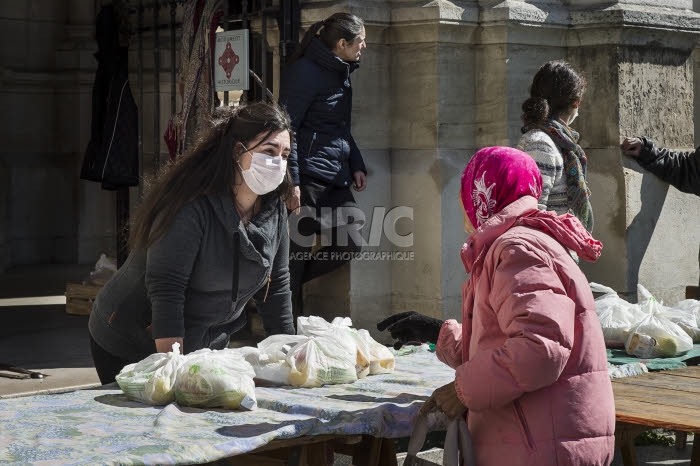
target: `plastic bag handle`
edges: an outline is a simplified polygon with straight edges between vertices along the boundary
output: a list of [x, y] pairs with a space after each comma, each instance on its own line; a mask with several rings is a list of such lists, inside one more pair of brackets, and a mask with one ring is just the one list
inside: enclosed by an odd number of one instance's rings
[[426, 415], [418, 415], [414, 425], [408, 445], [407, 450], [408, 455], [416, 456], [424, 444], [427, 435], [428, 427], [428, 421]]
[[[443, 456], [443, 466], [460, 466], [459, 462], [460, 452], [462, 459], [461, 466], [476, 466], [472, 441], [468, 428], [463, 418], [459, 418], [451, 422], [448, 426], [444, 445]], [[427, 417], [423, 415], [419, 415], [416, 419], [412, 433], [408, 443], [407, 454], [407, 458], [416, 456], [424, 444], [428, 430], [428, 421]]]

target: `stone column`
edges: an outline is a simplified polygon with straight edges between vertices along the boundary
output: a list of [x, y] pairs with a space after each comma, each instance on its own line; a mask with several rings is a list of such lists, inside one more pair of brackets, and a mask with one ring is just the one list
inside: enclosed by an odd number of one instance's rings
[[460, 7], [450, 1], [433, 2], [394, 2], [392, 12], [392, 200], [394, 205], [410, 206], [414, 211], [414, 220], [409, 226], [413, 234], [414, 261], [393, 261], [392, 274], [392, 312], [413, 310], [440, 318], [457, 317], [461, 308], [461, 284], [466, 276], [458, 254], [465, 237], [458, 198], [461, 170], [476, 149], [478, 134], [474, 124], [478, 120], [480, 100], [475, 90], [478, 74], [477, 65], [481, 51], [472, 46], [477, 34], [478, 10], [476, 2], [459, 2]]
[[592, 203], [596, 219], [594, 234], [605, 243], [603, 254], [598, 263], [581, 266], [591, 280], [607, 284], [632, 300], [637, 298], [637, 283], [644, 285], [659, 299], [672, 304], [684, 298], [685, 286], [698, 283], [697, 249], [700, 242], [700, 224], [697, 220], [700, 204], [699, 197], [681, 193], [644, 170], [634, 161], [621, 155], [619, 145], [623, 137], [647, 135], [660, 146], [692, 151], [693, 145], [694, 82], [692, 53], [700, 31], [700, 15], [690, 12], [691, 2], [676, 0], [650, 4], [620, 5], [589, 11], [590, 1], [572, 2], [572, 27], [568, 39], [568, 59], [588, 76], [589, 87], [576, 124], [584, 137], [581, 142], [589, 157]]

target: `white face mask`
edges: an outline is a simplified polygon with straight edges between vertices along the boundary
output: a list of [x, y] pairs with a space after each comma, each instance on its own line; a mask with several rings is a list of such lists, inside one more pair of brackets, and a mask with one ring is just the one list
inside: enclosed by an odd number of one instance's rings
[[286, 173], [287, 165], [287, 161], [280, 156], [271, 156], [264, 153], [251, 153], [252, 157], [250, 168], [245, 170], [241, 168], [241, 172], [244, 180], [249, 188], [255, 193], [259, 195], [267, 194], [277, 188], [282, 182]]
[[567, 123], [567, 125], [571, 125], [575, 119], [578, 115], [578, 107], [576, 107], [575, 110], [574, 114], [572, 115]]

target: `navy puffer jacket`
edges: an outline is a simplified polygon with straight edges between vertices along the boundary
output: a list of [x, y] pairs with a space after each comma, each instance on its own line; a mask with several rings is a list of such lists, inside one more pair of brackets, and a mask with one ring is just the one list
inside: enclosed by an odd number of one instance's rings
[[294, 184], [298, 186], [300, 176], [309, 177], [339, 186], [350, 186], [353, 180], [351, 175], [358, 170], [366, 173], [366, 169], [360, 152], [351, 134], [352, 92], [350, 74], [360, 65], [356, 62], [348, 63], [342, 60], [333, 53], [317, 38], [313, 38], [306, 49], [303, 57], [287, 66], [283, 74], [280, 89], [279, 105], [285, 107], [291, 118], [295, 136], [288, 164]]

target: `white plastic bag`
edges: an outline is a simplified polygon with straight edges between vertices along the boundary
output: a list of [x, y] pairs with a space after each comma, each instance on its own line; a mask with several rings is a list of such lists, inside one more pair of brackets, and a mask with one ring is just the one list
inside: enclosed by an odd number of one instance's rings
[[291, 368], [285, 359], [277, 360], [272, 360], [268, 354], [260, 351], [260, 349], [251, 347], [245, 347], [236, 349], [252, 367], [255, 372], [255, 382], [257, 386], [261, 381], [263, 384], [282, 385], [289, 385], [289, 377]]
[[178, 368], [174, 390], [175, 398], [178, 403], [184, 406], [207, 408], [221, 407], [229, 409], [245, 408], [251, 410], [256, 407], [255, 390], [253, 379], [255, 372], [249, 363], [233, 350], [200, 350], [186, 356], [186, 361]]
[[115, 378], [119, 386], [128, 398], [152, 405], [163, 405], [171, 403], [174, 399], [173, 387], [175, 382], [177, 370], [184, 360], [179, 350], [179, 343], [173, 343], [171, 352], [165, 353], [155, 353], [138, 362], [125, 366]]
[[357, 378], [362, 379], [370, 373], [370, 348], [364, 339], [360, 338], [356, 330], [352, 328], [352, 320], [348, 317], [337, 317], [330, 323], [321, 317], [317, 316], [302, 317], [297, 318], [297, 332], [299, 335], [316, 336], [328, 336], [332, 338], [344, 339], [348, 339], [352, 340], [356, 348], [356, 357], [355, 366]]
[[358, 379], [355, 367], [357, 350], [355, 345], [352, 341], [335, 338], [329, 335], [319, 337], [309, 337], [308, 341], [297, 345], [291, 349], [286, 359], [291, 368], [289, 379], [291, 385], [302, 387], [318, 387], [329, 384], [351, 383]]
[[89, 275], [83, 282], [83, 283], [88, 285], [103, 286], [113, 275], [117, 270], [117, 262], [115, 258], [109, 258], [103, 252], [95, 265], [94, 270], [91, 271]]
[[672, 307], [666, 309], [664, 315], [670, 320], [678, 325], [690, 336], [694, 343], [700, 343], [700, 301], [691, 299], [687, 299], [679, 302]]
[[308, 337], [303, 335], [298, 335], [276, 334], [278, 335], [273, 335], [258, 343], [257, 347], [260, 352], [267, 355], [270, 362], [284, 361], [289, 351], [298, 344], [308, 341]]
[[645, 316], [638, 304], [630, 303], [619, 297], [614, 290], [606, 286], [591, 282], [589, 285], [593, 293], [604, 293], [603, 295], [595, 299], [595, 307], [603, 332], [606, 347], [611, 348], [623, 348], [627, 339], [630, 328], [634, 325], [642, 320]]
[[677, 325], [664, 316], [665, 310], [642, 285], [638, 285], [640, 293], [646, 299], [640, 307], [646, 316], [641, 321], [630, 329], [625, 345], [626, 353], [642, 358], [673, 357], [684, 353], [692, 349], [693, 343], [691, 337]]
[[365, 341], [369, 349], [370, 357], [370, 369], [369, 373], [372, 375], [393, 372], [395, 368], [395, 359], [393, 353], [385, 346], [373, 339], [367, 330], [363, 329], [359, 329], [357, 332], [360, 338]]

